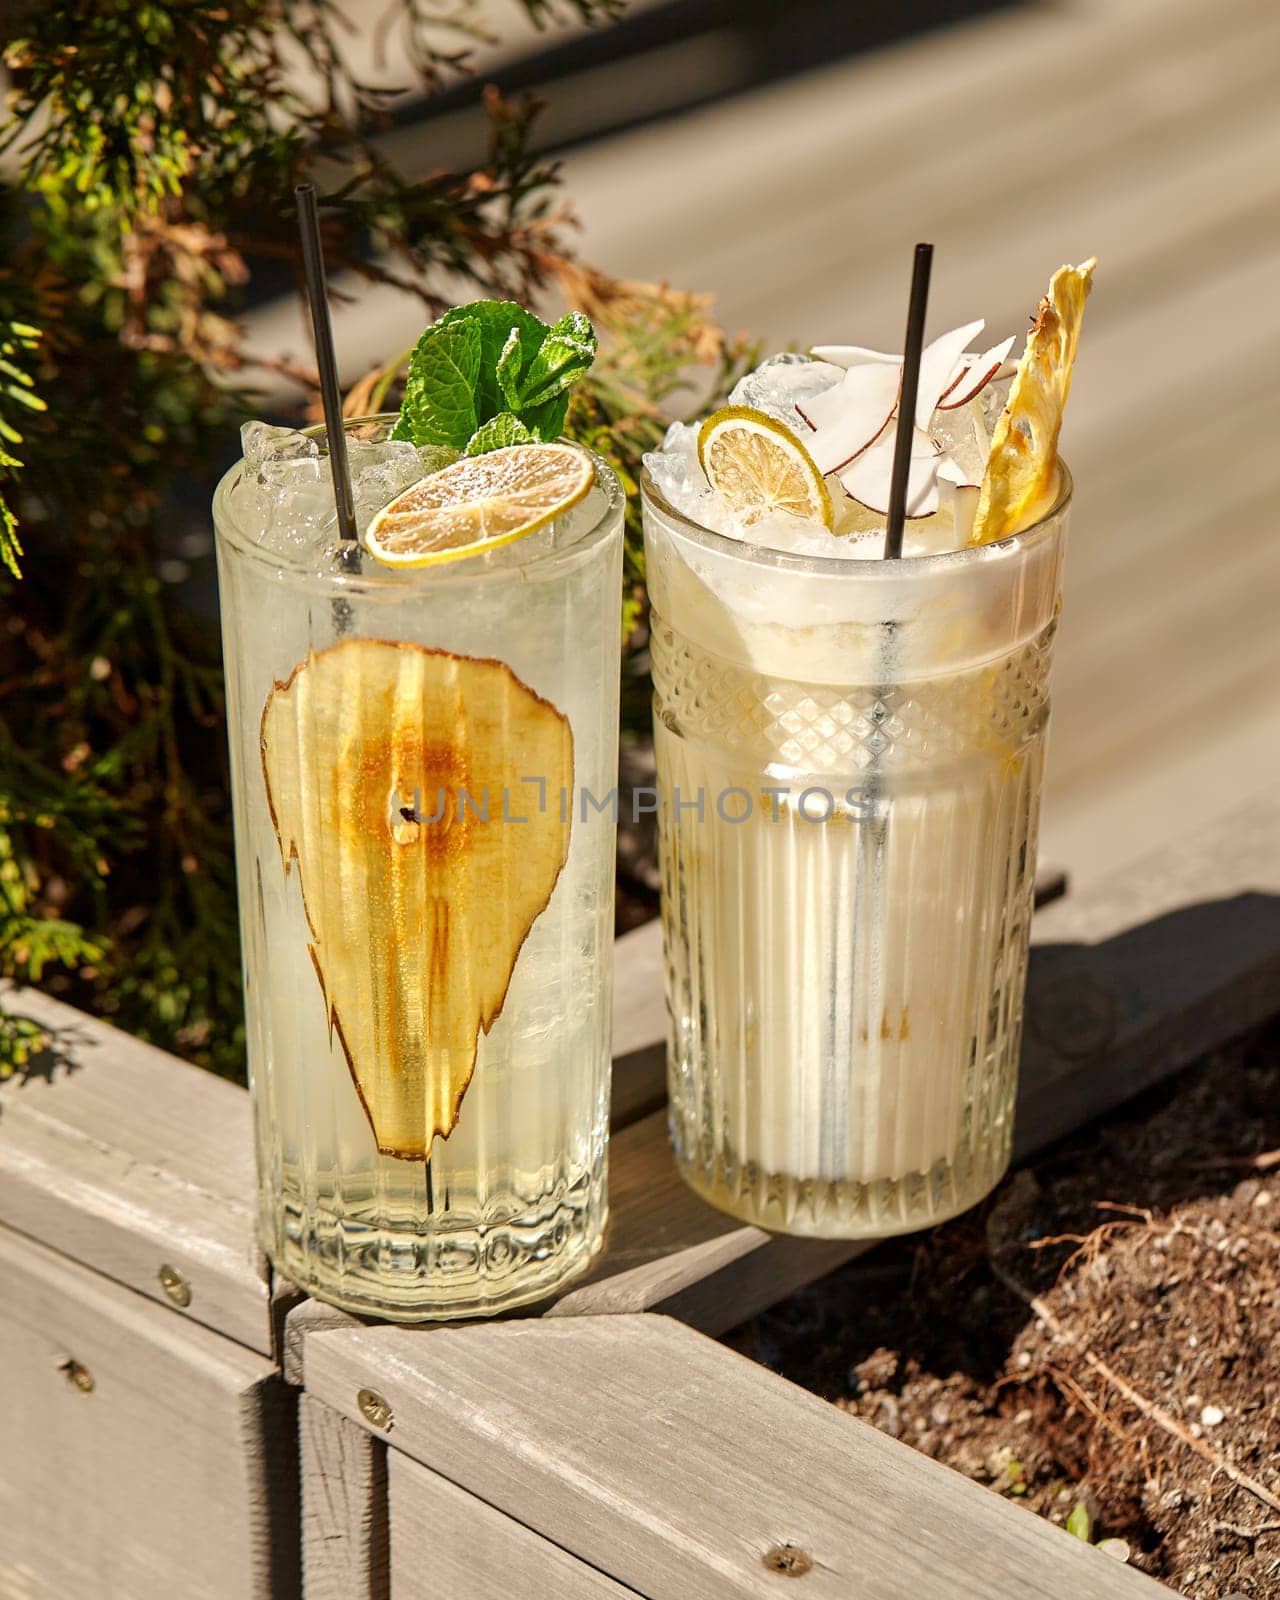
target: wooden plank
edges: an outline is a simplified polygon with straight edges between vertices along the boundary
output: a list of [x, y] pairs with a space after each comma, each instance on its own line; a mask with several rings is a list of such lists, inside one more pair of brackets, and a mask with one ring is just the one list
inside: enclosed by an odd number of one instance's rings
[[521, 1600], [626, 1600], [635, 1593], [400, 1452], [390, 1451], [391, 1600], [508, 1600], [517, 1591]]
[[790, 1544], [810, 1559], [803, 1592], [814, 1600], [956, 1600], [1002, 1594], [1025, 1600], [1137, 1600], [1166, 1593], [1150, 1579], [671, 1319], [643, 1316], [524, 1321], [437, 1331], [425, 1342], [407, 1330], [384, 1327], [318, 1334], [306, 1348], [308, 1390], [356, 1419], [355, 1395], [361, 1387], [374, 1387], [393, 1408], [392, 1446], [652, 1600], [725, 1600], [776, 1596], [780, 1574], [766, 1563], [770, 1552]]
[[[614, 1058], [611, 1094], [611, 1128], [615, 1135], [664, 1105], [667, 1097], [666, 1042], [656, 1042]], [[641, 929], [626, 937], [634, 937], [645, 930]], [[653, 941], [660, 951], [661, 942]], [[641, 992], [637, 986], [636, 993], [637, 999]]]
[[387, 1478], [387, 1444], [310, 1395], [302, 1394], [298, 1401], [302, 1531], [303, 1592], [307, 1600], [387, 1600], [389, 1592]]
[[[833, 321], [849, 318], [848, 281], [859, 283], [856, 338], [900, 339], [903, 263], [918, 232], [945, 247], [947, 268], [935, 284], [937, 326], [948, 327], [981, 309], [1012, 327], [1027, 290], [1016, 287], [1039, 253], [1089, 241], [1101, 221], [1108, 223], [1099, 251], [1158, 254], [1166, 235], [1195, 230], [1197, 207], [1178, 208], [1176, 183], [1185, 167], [1218, 152], [1224, 124], [1262, 102], [1276, 18], [1241, 0], [1211, 16], [1188, 0], [1163, 6], [1155, 28], [1150, 7], [1096, 0], [1064, 10], [1047, 8], [994, 17], [869, 55], [567, 155], [567, 184], [584, 223], [584, 253], [606, 267], [717, 292], [728, 324], [779, 340], [830, 338]], [[1268, 180], [1265, 152], [1244, 151], [1236, 178], [1224, 171], [1225, 193]], [[1018, 214], [1006, 251], [989, 249], [991, 207]], [[975, 117], [965, 87], [978, 80], [998, 87], [997, 103]], [[1130, 63], [1142, 54], [1146, 93], [1135, 94]], [[727, 175], [717, 155], [728, 143], [743, 162]], [[1147, 198], [1152, 189], [1175, 198], [1154, 210]], [[741, 251], [743, 218], [749, 216], [752, 250]], [[1028, 175], [1053, 165], [1053, 182], [1037, 183]], [[1019, 160], [1009, 160], [1010, 129], [1016, 129]], [[842, 230], [829, 225], [838, 215], [857, 220]], [[645, 222], [657, 214], [665, 220], [657, 235]], [[983, 186], [983, 204], [973, 203], [975, 181]]]
[[[1065, 896], [1038, 912], [1034, 924], [1015, 1141], [1015, 1159], [1022, 1159], [1280, 1010], [1280, 800], [1267, 796], [1089, 892]], [[667, 1145], [664, 1115], [658, 1113], [624, 1131], [613, 1142], [611, 1160], [611, 1227], [608, 1251], [594, 1275], [550, 1307], [551, 1316], [662, 1310], [709, 1332], [721, 1332], [870, 1246], [862, 1242], [791, 1239], [739, 1223], [697, 1198], [676, 1176]]]
[[0, 1455], [0, 1589], [8, 1600], [71, 1600], [90, 1594], [129, 1596], [129, 1600], [287, 1600], [299, 1592], [297, 1497], [293, 1397], [267, 1360], [194, 1323], [187, 1322], [32, 1241], [0, 1228], [0, 1413], [4, 1443]]
[[1269, 793], [1105, 883], [1046, 908], [1035, 918], [1015, 1150], [1016, 1161], [1280, 1012], [1280, 799]]
[[[35, 991], [9, 991], [2, 996], [5, 1010], [33, 1019], [51, 1035], [53, 1045], [25, 1072], [0, 1083], [0, 1223], [39, 1240], [194, 1321], [266, 1355], [272, 1350], [267, 1267], [256, 1243], [255, 1200], [257, 1190], [249, 1099], [245, 1091]], [[162, 1268], [172, 1269], [186, 1285], [175, 1303], [160, 1280]]]
[[653, 919], [615, 941], [613, 993], [613, 1054], [615, 1059], [637, 1053], [665, 1040], [664, 967], [660, 921]]

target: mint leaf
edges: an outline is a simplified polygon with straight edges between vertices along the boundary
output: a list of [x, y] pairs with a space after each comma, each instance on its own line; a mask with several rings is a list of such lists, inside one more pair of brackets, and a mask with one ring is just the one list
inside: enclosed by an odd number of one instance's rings
[[481, 373], [483, 346], [481, 327], [463, 317], [447, 324], [442, 320], [426, 330], [411, 356], [404, 400], [393, 438], [409, 438], [417, 445], [442, 445], [462, 449], [474, 432], [479, 421], [475, 397]]
[[596, 337], [590, 321], [580, 312], [571, 312], [551, 327], [533, 360], [527, 368], [520, 383], [518, 403], [521, 410], [540, 406], [564, 393], [592, 365], [596, 352]]
[[496, 372], [499, 387], [507, 403], [513, 410], [519, 406], [521, 374], [524, 360], [519, 330], [514, 326], [510, 331], [497, 365]]
[[[480, 300], [444, 314], [435, 327], [447, 327], [465, 319], [478, 327], [481, 342], [480, 369], [475, 390], [476, 426], [504, 411], [517, 409], [505, 396], [497, 374], [507, 346], [514, 330], [519, 349], [518, 370], [523, 372], [536, 355], [547, 335], [547, 327], [541, 320], [514, 301]], [[506, 357], [508, 373], [516, 361], [514, 354]]]
[[546, 442], [554, 442], [563, 432], [570, 396], [565, 392], [539, 406], [522, 405], [520, 409], [521, 419], [537, 439]]
[[475, 456], [508, 446], [535, 442], [535, 435], [511, 412], [504, 412], [482, 424], [467, 444], [465, 455]]
[[[483, 440], [472, 453], [501, 447], [505, 443], [555, 440], [563, 430], [571, 385], [590, 367], [596, 352], [596, 336], [587, 317], [572, 312], [550, 327], [514, 301], [482, 300], [447, 312], [423, 334], [410, 359], [404, 402], [391, 437], [470, 451], [478, 434]], [[484, 432], [495, 421], [501, 427]]]

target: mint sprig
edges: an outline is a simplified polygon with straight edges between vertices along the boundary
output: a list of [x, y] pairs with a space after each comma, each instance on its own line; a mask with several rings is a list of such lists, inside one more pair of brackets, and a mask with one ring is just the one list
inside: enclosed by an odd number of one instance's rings
[[483, 300], [449, 311], [424, 332], [411, 356], [403, 404], [392, 437], [423, 445], [441, 445], [476, 455], [511, 444], [554, 440], [562, 433], [572, 385], [590, 368], [596, 353], [596, 337], [589, 319], [575, 311], [549, 326], [516, 302]]

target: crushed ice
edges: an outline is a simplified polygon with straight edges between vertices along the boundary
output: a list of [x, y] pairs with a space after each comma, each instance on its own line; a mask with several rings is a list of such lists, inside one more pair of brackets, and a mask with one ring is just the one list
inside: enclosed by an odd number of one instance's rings
[[[337, 516], [330, 460], [320, 449], [317, 439], [293, 429], [251, 420], [240, 429], [244, 461], [243, 487], [253, 495], [252, 528], [259, 544], [281, 551], [307, 552], [322, 556], [337, 538]], [[347, 437], [347, 451], [358, 527], [363, 529], [378, 510], [406, 488], [455, 459], [455, 452], [416, 446], [404, 440], [369, 440]]]
[[[780, 512], [742, 523], [710, 486], [696, 453], [699, 426], [676, 422], [668, 428], [661, 449], [647, 454], [643, 460], [657, 489], [678, 512], [710, 530], [792, 554], [847, 559], [877, 559], [883, 554], [885, 512], [854, 499], [835, 472], [827, 477], [835, 514], [834, 530]], [[925, 422], [944, 469], [930, 515], [911, 517], [905, 527], [904, 556], [925, 556], [953, 549], [964, 543], [975, 491], [958, 492], [958, 485], [980, 484], [985, 469], [991, 432], [1007, 398], [1008, 382], [1001, 375], [957, 407], [937, 407]], [[804, 414], [807, 403], [846, 381], [845, 361], [860, 357], [897, 363], [901, 358], [848, 347], [827, 347], [842, 363], [789, 352], [771, 357], [738, 381], [728, 398], [728, 404], [752, 407], [785, 424], [806, 446], [815, 434]], [[948, 352], [947, 365], [966, 375], [989, 355], [1005, 355], [1005, 346], [976, 358]]]

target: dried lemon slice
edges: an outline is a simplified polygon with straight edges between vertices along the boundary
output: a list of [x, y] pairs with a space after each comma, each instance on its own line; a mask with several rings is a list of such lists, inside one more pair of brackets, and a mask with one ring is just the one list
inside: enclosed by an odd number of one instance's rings
[[979, 544], [999, 539], [1026, 527], [1050, 509], [1058, 491], [1058, 438], [1069, 391], [1084, 309], [1097, 259], [1092, 258], [1079, 267], [1062, 266], [1053, 276], [1047, 296], [1041, 300], [1005, 409], [997, 423], [983, 481], [970, 543]]
[[376, 514], [365, 533], [366, 547], [381, 563], [398, 567], [418, 567], [458, 560], [518, 540], [563, 514], [585, 497], [595, 477], [591, 460], [583, 451], [564, 443], [515, 445], [460, 460], [411, 486]]
[[698, 457], [710, 484], [735, 514], [748, 523], [776, 510], [832, 528], [834, 519], [830, 495], [819, 469], [797, 437], [773, 417], [752, 408], [732, 406], [714, 412], [701, 427], [698, 439]]

